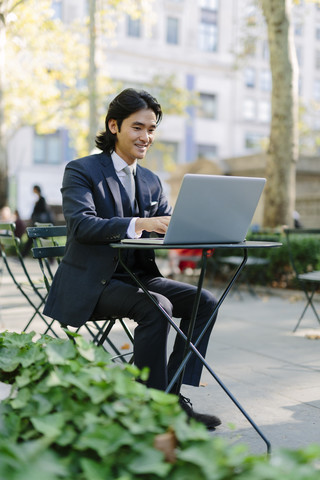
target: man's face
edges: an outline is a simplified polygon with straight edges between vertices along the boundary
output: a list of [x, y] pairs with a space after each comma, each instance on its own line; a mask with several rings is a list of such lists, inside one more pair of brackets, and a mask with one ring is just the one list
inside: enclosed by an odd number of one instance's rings
[[119, 131], [117, 123], [115, 119], [110, 119], [108, 125], [111, 132], [117, 135], [115, 147], [115, 152], [130, 165], [137, 159], [143, 159], [145, 156], [154, 139], [156, 124], [156, 116], [152, 109], [142, 109], [130, 115], [130, 116], [123, 120], [120, 131]]

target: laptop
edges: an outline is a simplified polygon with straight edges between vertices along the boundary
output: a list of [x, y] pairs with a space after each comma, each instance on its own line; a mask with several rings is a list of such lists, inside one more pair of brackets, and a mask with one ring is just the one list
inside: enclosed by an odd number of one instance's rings
[[266, 181], [264, 178], [193, 174], [186, 174], [183, 179], [178, 196], [165, 237], [158, 238], [123, 239], [121, 243], [178, 245], [195, 244], [204, 244], [239, 243], [244, 241]]

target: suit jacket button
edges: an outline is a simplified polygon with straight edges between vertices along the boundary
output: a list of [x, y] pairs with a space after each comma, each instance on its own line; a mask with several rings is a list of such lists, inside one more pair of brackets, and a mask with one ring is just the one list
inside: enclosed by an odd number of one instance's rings
[[108, 282], [107, 281], [106, 279], [102, 279], [101, 282], [102, 285], [104, 285]]

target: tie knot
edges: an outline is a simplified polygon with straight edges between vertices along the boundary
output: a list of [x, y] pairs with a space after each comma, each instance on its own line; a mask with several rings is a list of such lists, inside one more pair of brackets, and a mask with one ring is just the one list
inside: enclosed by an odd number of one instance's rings
[[133, 175], [133, 169], [128, 165], [124, 168], [123, 169], [123, 170], [126, 174], [130, 176], [131, 175]]

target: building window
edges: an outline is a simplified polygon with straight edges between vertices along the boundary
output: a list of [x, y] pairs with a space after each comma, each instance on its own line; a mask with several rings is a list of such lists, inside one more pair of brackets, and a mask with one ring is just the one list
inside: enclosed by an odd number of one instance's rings
[[315, 55], [315, 67], [318, 71], [320, 68], [320, 50], [316, 50]]
[[51, 134], [45, 135], [41, 135], [35, 134], [34, 139], [34, 164], [58, 164], [63, 163], [63, 150], [60, 132], [58, 132]]
[[179, 20], [176, 18], [172, 17], [168, 17], [167, 20], [167, 31], [166, 40], [168, 44], [172, 44], [176, 45], [178, 44], [179, 32]]
[[200, 0], [199, 2], [199, 6], [202, 8], [210, 10], [218, 10], [218, 0]]
[[258, 120], [261, 122], [265, 123], [269, 123], [270, 122], [271, 112], [270, 102], [266, 101], [260, 101], [258, 104]]
[[317, 26], [315, 32], [315, 34], [316, 40], [320, 40], [320, 26]]
[[197, 109], [197, 115], [199, 118], [216, 119], [217, 117], [217, 96], [213, 94], [208, 94], [200, 93], [200, 104]]
[[54, 0], [51, 2], [51, 6], [54, 12], [54, 18], [62, 19], [62, 4], [61, 0]]
[[217, 51], [218, 39], [217, 15], [217, 11], [210, 9], [206, 8], [202, 8], [200, 12], [199, 38], [199, 48], [203, 51], [209, 52], [213, 52]]
[[316, 101], [320, 101], [320, 79], [316, 79], [314, 83], [314, 98]]
[[298, 64], [301, 68], [303, 61], [303, 51], [301, 46], [296, 46], [296, 53]]
[[243, 116], [245, 120], [254, 120], [256, 116], [256, 108], [255, 101], [252, 99], [247, 99], [244, 101]]
[[268, 41], [266, 40], [264, 40], [262, 46], [262, 56], [263, 60], [269, 61], [269, 48]]
[[141, 24], [140, 19], [133, 19], [129, 16], [127, 16], [127, 35], [130, 37], [134, 37], [138, 38], [141, 37]]
[[33, 160], [34, 164], [42, 164], [55, 165], [64, 163], [70, 161], [74, 156], [75, 152], [69, 145], [69, 139], [67, 130], [61, 129], [52, 134], [40, 135], [34, 132], [34, 139]]
[[254, 68], [249, 67], [245, 69], [244, 74], [245, 82], [245, 86], [249, 88], [254, 88], [255, 86], [255, 79], [256, 73]]
[[200, 145], [200, 143], [197, 147], [197, 158], [200, 159], [213, 160], [217, 158], [218, 154], [218, 149], [216, 145]]
[[301, 23], [295, 23], [294, 26], [294, 32], [295, 36], [302, 36], [303, 34], [303, 24]]
[[301, 75], [299, 75], [298, 82], [298, 93], [301, 97], [302, 93], [303, 81]]
[[213, 25], [202, 23], [200, 25], [200, 48], [202, 51], [213, 52], [217, 51], [217, 26], [212, 24]]
[[254, 150], [258, 151], [262, 149], [262, 141], [264, 138], [265, 137], [260, 134], [254, 133], [247, 133], [245, 136], [245, 148], [249, 150]]
[[272, 85], [271, 72], [268, 70], [262, 70], [260, 74], [260, 87], [262, 91], [269, 92], [271, 91]]

